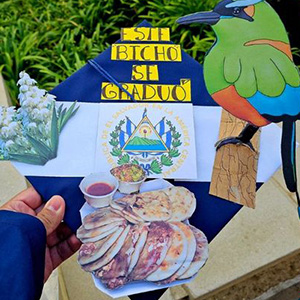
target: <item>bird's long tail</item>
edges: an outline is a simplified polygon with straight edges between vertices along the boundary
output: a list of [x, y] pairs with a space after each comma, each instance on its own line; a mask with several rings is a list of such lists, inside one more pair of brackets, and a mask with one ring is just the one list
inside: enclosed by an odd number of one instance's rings
[[281, 144], [281, 150], [283, 169], [283, 173], [286, 185], [289, 191], [296, 193], [298, 204], [298, 213], [300, 219], [300, 200], [297, 185], [297, 181], [296, 158], [296, 129], [295, 122], [291, 121], [283, 121], [283, 130]]

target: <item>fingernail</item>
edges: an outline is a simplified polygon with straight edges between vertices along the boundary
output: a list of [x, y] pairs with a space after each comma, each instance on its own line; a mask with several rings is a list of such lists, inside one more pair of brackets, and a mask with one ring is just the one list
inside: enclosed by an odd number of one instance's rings
[[58, 198], [54, 198], [50, 200], [49, 200], [46, 205], [47, 209], [49, 209], [56, 212], [60, 209], [61, 205], [62, 204], [60, 199]]

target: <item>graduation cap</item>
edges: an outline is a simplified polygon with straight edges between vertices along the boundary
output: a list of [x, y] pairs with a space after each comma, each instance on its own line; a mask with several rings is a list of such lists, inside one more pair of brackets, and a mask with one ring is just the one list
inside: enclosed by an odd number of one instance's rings
[[[139, 66], [142, 65], [150, 66], [154, 64], [152, 61], [124, 60], [116, 60], [111, 57], [116, 54], [114, 49], [117, 45], [134, 44], [125, 40], [119, 40], [111, 47], [95, 58], [91, 60], [83, 67], [51, 91], [51, 94], [55, 95], [58, 101], [67, 101], [72, 102], [77, 99], [79, 105], [85, 103], [99, 103], [104, 101], [119, 102], [131, 102], [137, 100], [138, 95], [127, 91], [122, 85], [122, 83], [135, 83], [139, 82], [132, 75], [133, 65]], [[209, 188], [210, 182], [207, 180], [199, 182], [176, 181], [172, 184], [183, 186], [187, 188], [194, 193], [198, 202], [196, 211], [190, 221], [207, 235], [210, 242], [226, 224], [239, 210], [241, 206], [237, 204], [221, 200], [213, 196], [209, 195]], [[155, 63], [159, 69], [159, 77], [156, 81], [157, 84], [179, 85], [183, 82], [182, 79], [186, 79], [190, 80], [190, 99], [195, 107], [206, 106], [211, 107], [216, 105], [209, 95], [204, 85], [202, 66], [191, 57], [179, 48], [181, 58], [179, 62], [175, 60], [171, 63], [157, 59]], [[65, 176], [46, 176], [31, 173], [27, 178], [44, 199], [48, 199], [57, 194], [62, 196], [66, 202], [66, 211], [64, 220], [75, 233], [81, 222], [79, 211], [85, 201], [79, 187], [82, 176], [74, 176], [74, 174], [68, 174]], [[118, 87], [121, 92], [119, 95], [125, 99], [121, 100], [117, 98], [107, 100], [103, 94], [103, 87], [107, 84], [111, 84]], [[148, 28], [153, 27], [148, 22], [144, 21], [138, 26], [142, 28]], [[171, 42], [162, 40], [154, 43], [161, 44], [175, 45]], [[79, 163], [79, 161], [65, 162], [65, 165]], [[145, 42], [134, 42], [145, 46]], [[149, 83], [154, 82], [145, 80], [145, 83]], [[82, 120], [88, 124], [89, 120]], [[149, 41], [147, 45], [152, 45]], [[262, 184], [258, 183], [258, 187]]]

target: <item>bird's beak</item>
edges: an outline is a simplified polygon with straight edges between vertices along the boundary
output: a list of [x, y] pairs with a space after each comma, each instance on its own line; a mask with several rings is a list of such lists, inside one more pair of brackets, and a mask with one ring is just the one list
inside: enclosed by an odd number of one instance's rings
[[183, 24], [200, 23], [204, 24], [215, 25], [220, 19], [220, 14], [217, 13], [212, 11], [213, 12], [199, 12], [192, 14], [187, 15], [180, 18], [175, 21], [179, 24]]

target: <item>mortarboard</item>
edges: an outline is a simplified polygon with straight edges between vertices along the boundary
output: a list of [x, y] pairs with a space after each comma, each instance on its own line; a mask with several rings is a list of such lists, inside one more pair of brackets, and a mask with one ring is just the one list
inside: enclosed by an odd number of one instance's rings
[[[154, 62], [138, 62], [115, 60], [111, 60], [112, 50], [112, 46], [97, 57], [89, 61], [86, 65], [64, 81], [51, 91], [51, 94], [55, 95], [58, 101], [67, 101], [72, 102], [76, 100], [80, 103], [98, 103], [102, 102], [101, 98], [102, 88], [102, 83], [107, 82], [113, 83], [121, 88], [120, 83], [129, 82], [135, 82], [132, 77], [132, 68], [133, 64], [152, 65]], [[197, 207], [196, 211], [190, 219], [191, 223], [202, 230], [206, 235], [210, 242], [239, 210], [242, 206], [238, 204], [226, 201], [209, 194], [209, 187], [210, 183], [206, 176], [206, 180], [198, 180], [198, 182], [178, 181], [172, 181], [172, 184], [186, 187], [195, 194], [197, 201]], [[74, 232], [81, 224], [81, 220], [79, 211], [85, 201], [78, 186], [83, 177], [66, 176], [27, 176], [27, 178], [46, 201], [56, 194], [63, 196], [66, 202], [66, 212], [64, 220]], [[215, 107], [217, 106], [208, 93], [204, 83], [202, 66], [185, 52], [181, 51], [182, 61], [169, 63], [164, 61], [155, 62], [159, 69], [159, 83], [178, 85], [182, 78], [187, 78], [191, 80], [191, 98], [193, 105], [199, 109], [201, 107]], [[148, 22], [144, 21], [138, 26], [143, 27], [153, 27]], [[122, 100], [106, 101], [104, 102], [123, 103], [127, 101]], [[127, 102], [132, 102], [132, 95], [128, 94]], [[257, 182], [257, 189], [261, 186], [263, 182]], [[122, 41], [117, 41], [115, 45], [125, 43]], [[173, 43], [164, 41], [163, 44]], [[124, 93], [129, 94], [124, 89]]]
[[[100, 98], [102, 82], [110, 81], [110, 77], [119, 82], [127, 82], [131, 81], [132, 62], [128, 61], [119, 61], [111, 60], [111, 47], [99, 55], [52, 90], [50, 93], [56, 96], [58, 101], [72, 101], [97, 103], [101, 102]], [[228, 222], [239, 210], [243, 206], [223, 200], [216, 197], [209, 195], [209, 182], [185, 182], [177, 181], [172, 184], [184, 186], [193, 192], [198, 200], [196, 212], [190, 220], [190, 222], [205, 232], [210, 242]], [[66, 208], [65, 221], [75, 233], [81, 222], [79, 211], [85, 200], [79, 189], [79, 184], [82, 179], [81, 177], [58, 177], [28, 176], [26, 177], [42, 196], [44, 199], [48, 199], [52, 196], [57, 194], [62, 196], [66, 202]], [[193, 106], [216, 106], [216, 104], [209, 95], [204, 84], [203, 73], [203, 69], [201, 65], [182, 50], [182, 61], [170, 63], [164, 62], [159, 62], [159, 82], [163, 84], [178, 84], [179, 78], [190, 78], [192, 83], [191, 90], [192, 100]], [[146, 20], [138, 25], [141, 27], [153, 27]], [[257, 187], [262, 185], [258, 182]], [[121, 40], [116, 43], [122, 43]]]

